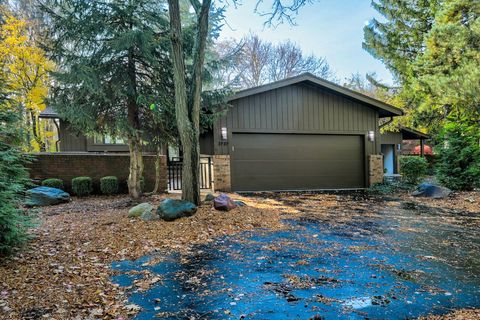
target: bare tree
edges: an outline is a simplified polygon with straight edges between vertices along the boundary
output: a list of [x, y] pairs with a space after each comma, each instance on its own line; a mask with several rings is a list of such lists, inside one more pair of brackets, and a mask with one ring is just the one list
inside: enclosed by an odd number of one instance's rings
[[230, 62], [224, 69], [229, 71], [223, 71], [223, 76], [228, 75], [228, 79], [224, 78], [223, 81], [231, 84], [237, 88], [247, 88], [252, 87], [298, 75], [302, 73], [309, 72], [323, 78], [333, 80], [334, 74], [325, 58], [312, 55], [304, 55], [301, 48], [296, 44], [290, 41], [275, 44], [262, 40], [256, 34], [250, 34], [242, 39], [239, 44], [232, 40], [228, 40], [217, 43], [217, 50], [221, 56], [223, 54], [230, 56]]

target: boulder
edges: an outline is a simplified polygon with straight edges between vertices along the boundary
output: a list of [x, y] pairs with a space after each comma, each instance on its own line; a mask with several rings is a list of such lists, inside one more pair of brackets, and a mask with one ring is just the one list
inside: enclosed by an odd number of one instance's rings
[[237, 205], [229, 196], [225, 194], [220, 195], [214, 199], [214, 207], [216, 210], [225, 211], [229, 211], [237, 207]]
[[168, 221], [172, 221], [179, 218], [193, 215], [197, 209], [196, 205], [190, 202], [182, 200], [174, 199], [166, 199], [161, 202], [157, 210], [157, 214], [159, 218]]
[[205, 197], [204, 201], [206, 202], [210, 202], [214, 200], [215, 198], [215, 197], [212, 193], [208, 193]]
[[128, 213], [128, 217], [140, 217], [143, 213], [152, 211], [153, 207], [150, 203], [141, 203], [131, 208]]
[[421, 183], [417, 188], [412, 194], [413, 196], [420, 197], [427, 197], [436, 199], [447, 198], [452, 192], [450, 189], [432, 184], [426, 183]]
[[149, 221], [158, 220], [160, 219], [158, 215], [159, 214], [154, 213], [153, 214], [151, 210], [149, 211], [145, 211], [141, 214], [140, 219], [144, 221]]
[[234, 200], [234, 202], [237, 206], [241, 207], [246, 206], [246, 203], [242, 201], [238, 200]]
[[42, 186], [41, 187], [37, 187], [26, 191], [26, 205], [31, 206], [46, 206], [58, 204], [70, 201], [70, 195], [66, 192], [60, 189]]

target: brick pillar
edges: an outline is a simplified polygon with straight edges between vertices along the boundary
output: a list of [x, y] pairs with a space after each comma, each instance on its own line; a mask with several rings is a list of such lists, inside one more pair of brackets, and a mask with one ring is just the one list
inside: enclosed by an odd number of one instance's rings
[[213, 155], [213, 169], [214, 187], [215, 191], [224, 191], [228, 192], [231, 191], [231, 187], [230, 164], [230, 155]]
[[383, 165], [383, 155], [370, 155], [368, 156], [368, 160], [369, 168], [368, 166], [369, 174], [369, 186], [371, 186], [377, 183], [382, 183], [383, 181], [384, 172]]

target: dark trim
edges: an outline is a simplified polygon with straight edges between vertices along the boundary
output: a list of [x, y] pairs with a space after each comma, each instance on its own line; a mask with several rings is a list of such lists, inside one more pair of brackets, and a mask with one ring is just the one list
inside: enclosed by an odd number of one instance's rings
[[367, 105], [383, 111], [380, 115], [382, 117], [387, 117], [400, 116], [404, 114], [402, 110], [400, 109], [360, 93], [315, 76], [310, 73], [303, 73], [303, 74], [260, 86], [239, 91], [227, 100], [231, 101], [276, 89], [303, 82], [311, 83], [320, 87], [325, 88], [363, 103]]
[[412, 128], [403, 127], [399, 130], [402, 132], [402, 136], [403, 140], [416, 140], [428, 139], [432, 138], [428, 135]]

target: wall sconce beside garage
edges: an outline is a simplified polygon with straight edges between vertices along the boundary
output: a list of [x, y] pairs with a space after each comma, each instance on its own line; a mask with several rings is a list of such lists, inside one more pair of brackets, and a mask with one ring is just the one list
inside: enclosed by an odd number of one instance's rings
[[223, 142], [227, 142], [228, 138], [228, 132], [226, 127], [221, 127], [221, 141]]
[[367, 137], [368, 135], [368, 141], [372, 142], [375, 141], [375, 135], [374, 131], [368, 131]]

